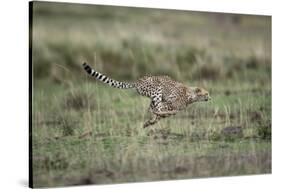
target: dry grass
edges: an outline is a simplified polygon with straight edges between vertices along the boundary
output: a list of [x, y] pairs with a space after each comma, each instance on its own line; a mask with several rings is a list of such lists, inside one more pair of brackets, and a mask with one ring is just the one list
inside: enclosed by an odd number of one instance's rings
[[[55, 186], [85, 184], [98, 184], [218, 176], [225, 176], [247, 174], [262, 174], [271, 172], [271, 19], [267, 17], [184, 12], [137, 9], [75, 6], [61, 4], [55, 5], [35, 2], [33, 37], [33, 60], [34, 82], [32, 140], [34, 186]], [[134, 91], [114, 89], [89, 79], [80, 66], [85, 60], [98, 70], [117, 80], [134, 80], [141, 76], [149, 74], [166, 74], [189, 85], [199, 85], [210, 91], [213, 101], [206, 103], [198, 103], [191, 106], [186, 110], [171, 118], [162, 120], [156, 125], [147, 129], [141, 128], [146, 116], [149, 99], [137, 95]]]

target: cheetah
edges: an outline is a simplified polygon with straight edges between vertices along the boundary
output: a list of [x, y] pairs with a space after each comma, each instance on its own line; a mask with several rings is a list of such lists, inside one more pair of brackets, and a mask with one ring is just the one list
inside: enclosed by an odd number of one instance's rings
[[185, 108], [190, 104], [201, 101], [206, 101], [211, 100], [209, 93], [205, 89], [197, 87], [188, 87], [183, 84], [172, 79], [168, 76], [145, 76], [140, 78], [134, 82], [122, 82], [114, 80], [98, 72], [90, 67], [87, 63], [83, 63], [84, 70], [91, 76], [102, 82], [107, 84], [110, 86], [121, 89], [128, 89], [132, 88], [136, 90], [138, 94], [150, 98], [151, 100], [148, 111], [150, 117], [143, 125], [144, 129], [145, 128], [152, 125], [157, 123], [160, 119], [168, 117], [177, 113]]

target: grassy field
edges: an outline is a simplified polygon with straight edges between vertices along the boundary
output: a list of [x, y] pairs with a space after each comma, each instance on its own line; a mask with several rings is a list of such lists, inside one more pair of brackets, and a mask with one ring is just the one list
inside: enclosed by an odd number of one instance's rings
[[[33, 179], [35, 187], [89, 184], [101, 184], [189, 178], [271, 173], [271, 18], [258, 16], [187, 12], [181, 11], [145, 9], [132, 9], [119, 7], [89, 6], [35, 2], [33, 12], [33, 54], [32, 153]], [[140, 96], [133, 90], [120, 90], [106, 86], [88, 77], [80, 66], [85, 60], [99, 71], [117, 80], [133, 81], [143, 75], [168, 75], [190, 86], [201, 86], [208, 90], [212, 98], [210, 102], [195, 103], [175, 116], [162, 120], [154, 126], [145, 129], [141, 128], [147, 116], [149, 99]]]

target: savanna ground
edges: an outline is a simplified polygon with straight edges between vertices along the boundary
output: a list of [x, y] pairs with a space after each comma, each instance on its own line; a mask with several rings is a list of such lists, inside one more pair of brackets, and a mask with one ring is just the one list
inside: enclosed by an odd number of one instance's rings
[[[35, 2], [33, 12], [33, 53], [32, 152], [33, 179], [35, 187], [87, 184], [98, 184], [221, 176], [271, 173], [271, 17], [206, 13], [165, 10], [117, 8], [109, 7], [43, 3]], [[117, 80], [132, 81], [143, 75], [168, 75], [190, 86], [200, 86], [208, 89], [213, 101], [193, 104], [184, 111], [172, 117], [161, 120], [158, 124], [146, 129], [142, 129], [150, 99], [137, 95], [135, 91], [115, 89], [89, 78], [83, 70], [81, 65], [85, 60], [99, 71]]]

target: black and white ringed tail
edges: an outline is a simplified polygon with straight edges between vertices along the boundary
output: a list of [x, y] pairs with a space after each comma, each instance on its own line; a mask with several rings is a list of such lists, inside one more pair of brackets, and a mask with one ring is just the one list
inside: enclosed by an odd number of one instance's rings
[[83, 64], [84, 69], [87, 73], [93, 77], [94, 77], [98, 80], [111, 86], [114, 87], [122, 89], [134, 88], [135, 87], [134, 83], [123, 82], [114, 80], [96, 71], [92, 68], [85, 62]]

